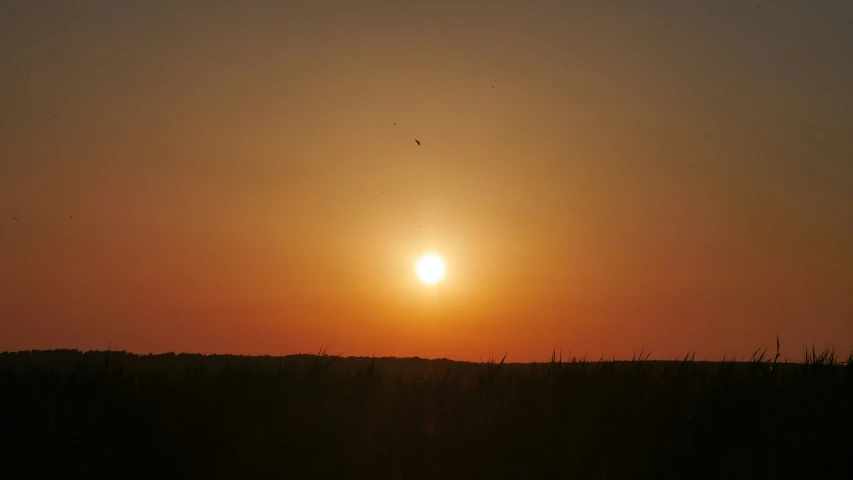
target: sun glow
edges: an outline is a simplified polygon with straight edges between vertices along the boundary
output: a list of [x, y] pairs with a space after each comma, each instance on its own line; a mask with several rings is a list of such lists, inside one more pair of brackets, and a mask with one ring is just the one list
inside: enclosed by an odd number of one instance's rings
[[421, 281], [427, 284], [434, 284], [440, 281], [445, 276], [445, 265], [443, 260], [437, 254], [431, 253], [419, 258], [416, 264], [416, 272]]

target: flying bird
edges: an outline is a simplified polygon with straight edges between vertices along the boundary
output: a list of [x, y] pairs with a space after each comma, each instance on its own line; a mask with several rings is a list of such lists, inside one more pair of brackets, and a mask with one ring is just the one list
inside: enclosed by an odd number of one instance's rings
[[418, 146], [419, 145], [420, 147], [421, 143], [419, 140], [415, 139], [415, 140]]

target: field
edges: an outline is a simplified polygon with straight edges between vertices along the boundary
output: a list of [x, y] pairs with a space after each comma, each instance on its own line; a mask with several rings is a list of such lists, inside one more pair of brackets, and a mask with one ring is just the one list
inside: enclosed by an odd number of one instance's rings
[[689, 357], [679, 361], [584, 361], [559, 359], [537, 364], [507, 364], [498, 359], [482, 364], [412, 358], [340, 358], [324, 354], [265, 357], [174, 355], [139, 356], [121, 352], [60, 351], [0, 353], [0, 476], [7, 478], [95, 477], [100, 478], [366, 478], [389, 479], [446, 478], [687, 478], [853, 478], [853, 368], [830, 352], [808, 351], [795, 363], [759, 352], [743, 361], [698, 362]]

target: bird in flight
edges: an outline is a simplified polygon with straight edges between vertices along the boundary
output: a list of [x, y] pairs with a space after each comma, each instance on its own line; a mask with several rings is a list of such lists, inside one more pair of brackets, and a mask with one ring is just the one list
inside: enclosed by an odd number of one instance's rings
[[419, 145], [420, 147], [421, 143], [419, 140], [415, 139], [415, 140], [418, 146]]

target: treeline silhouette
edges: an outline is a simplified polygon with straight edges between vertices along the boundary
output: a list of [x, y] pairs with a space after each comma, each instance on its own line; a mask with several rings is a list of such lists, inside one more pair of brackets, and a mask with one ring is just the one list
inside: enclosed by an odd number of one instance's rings
[[641, 355], [628, 362], [562, 360], [555, 351], [549, 363], [510, 364], [498, 359], [475, 363], [409, 358], [342, 358], [328, 354], [250, 357], [226, 355], [136, 355], [123, 352], [51, 351], [0, 353], [0, 478], [88, 477], [175, 478], [610, 478], [853, 478], [853, 367], [830, 352], [806, 352], [799, 363], [784, 363], [759, 351], [746, 361], [698, 362], [689, 355], [680, 361], [649, 361]]

